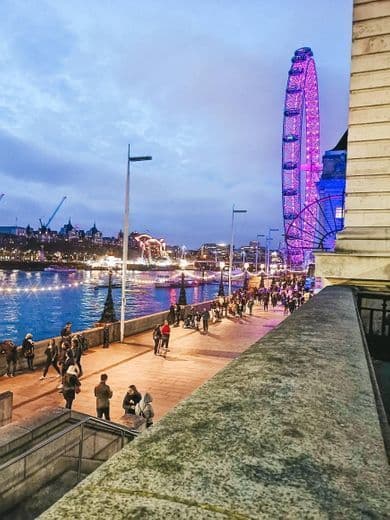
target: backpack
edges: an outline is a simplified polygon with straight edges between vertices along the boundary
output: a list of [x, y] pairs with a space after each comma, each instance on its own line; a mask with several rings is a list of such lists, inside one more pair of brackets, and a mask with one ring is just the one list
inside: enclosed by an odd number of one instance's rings
[[139, 403], [138, 402], [135, 408], [135, 414], [144, 418], [146, 418], [144, 412], [141, 408]]

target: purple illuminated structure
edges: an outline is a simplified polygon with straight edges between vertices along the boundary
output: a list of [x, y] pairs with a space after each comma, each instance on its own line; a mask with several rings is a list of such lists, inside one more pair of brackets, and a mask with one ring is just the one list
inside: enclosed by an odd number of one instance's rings
[[[312, 51], [306, 46], [295, 51], [288, 77], [285, 99], [282, 150], [282, 192], [284, 225], [289, 262], [294, 267], [302, 267], [306, 259], [306, 252], [313, 249], [313, 231], [316, 227], [317, 215], [316, 205], [317, 195], [316, 184], [319, 179], [321, 170], [320, 155], [320, 130], [318, 89], [316, 69]], [[310, 207], [312, 211], [303, 212], [304, 207]]]

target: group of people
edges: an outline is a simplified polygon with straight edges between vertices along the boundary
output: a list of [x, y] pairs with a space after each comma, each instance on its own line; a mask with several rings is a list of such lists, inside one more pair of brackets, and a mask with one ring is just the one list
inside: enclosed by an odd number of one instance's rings
[[[59, 377], [63, 377], [70, 366], [76, 364], [80, 376], [82, 374], [81, 359], [82, 354], [88, 349], [88, 340], [84, 334], [76, 334], [72, 336], [71, 328], [72, 324], [69, 322], [61, 329], [61, 338], [58, 346], [54, 338], [50, 339], [44, 353], [46, 357], [42, 375], [39, 379], [46, 379], [49, 368], [52, 366], [57, 373]], [[0, 343], [0, 353], [5, 354], [7, 367], [6, 376], [11, 377], [15, 376], [18, 360], [18, 346], [11, 340], [6, 340]], [[34, 371], [35, 345], [32, 333], [27, 333], [22, 341], [21, 352], [22, 357], [26, 362], [26, 366], [27, 370]]]
[[[167, 318], [162, 324], [156, 326], [153, 331], [154, 354], [166, 356], [170, 342], [171, 328], [179, 326], [183, 321], [183, 327], [195, 329], [207, 334], [210, 322], [215, 323], [225, 317], [243, 318], [244, 314], [252, 315], [254, 303], [261, 305], [266, 312], [270, 304], [274, 310], [277, 306], [282, 306], [284, 314], [292, 313], [313, 295], [311, 291], [305, 289], [303, 279], [291, 279], [273, 280], [269, 288], [242, 288], [237, 290], [229, 297], [219, 296], [207, 307], [200, 308], [171, 305]], [[64, 398], [66, 408], [71, 409], [76, 396], [81, 390], [81, 377], [83, 373], [81, 360], [83, 354], [88, 348], [87, 338], [82, 334], [72, 334], [72, 325], [69, 321], [61, 330], [61, 338], [58, 346], [54, 338], [50, 339], [44, 353], [46, 357], [40, 380], [46, 379], [50, 366], [54, 369], [61, 381], [58, 387]], [[143, 397], [134, 384], [130, 385], [123, 399], [122, 406], [126, 414], [136, 414], [144, 417], [148, 427], [152, 425], [154, 413], [152, 406], [152, 396], [147, 392]], [[110, 403], [113, 393], [107, 382], [108, 374], [101, 374], [99, 383], [94, 390], [97, 417], [110, 420]], [[10, 340], [5, 340], [0, 345], [0, 353], [5, 354], [7, 366], [7, 376], [14, 377], [18, 358], [17, 346]], [[28, 370], [34, 371], [35, 348], [32, 333], [27, 333], [23, 341], [21, 351]], [[109, 345], [108, 327], [103, 333], [104, 347]]]
[[[13, 377], [15, 376], [18, 357], [17, 345], [11, 340], [6, 340], [0, 343], [0, 353], [4, 354], [6, 358], [7, 369], [6, 374], [7, 377]], [[27, 333], [24, 338], [22, 344], [22, 356], [26, 361], [27, 369], [31, 371], [35, 370], [34, 364], [35, 350], [35, 346], [32, 333]]]
[[[137, 389], [135, 385], [130, 385], [123, 399], [122, 406], [126, 415], [137, 415], [143, 417], [146, 423], [146, 428], [153, 425], [154, 410], [151, 404], [153, 400], [151, 394], [147, 392], [143, 396]], [[100, 375], [100, 382], [94, 387], [94, 395], [96, 399], [96, 414], [98, 418], [103, 418], [108, 421], [111, 421], [110, 412], [110, 401], [113, 396], [113, 391], [107, 383], [108, 375], [104, 373]], [[65, 408], [71, 409], [76, 396], [81, 390], [81, 382], [74, 365], [67, 370], [62, 389], [62, 393], [65, 400]]]

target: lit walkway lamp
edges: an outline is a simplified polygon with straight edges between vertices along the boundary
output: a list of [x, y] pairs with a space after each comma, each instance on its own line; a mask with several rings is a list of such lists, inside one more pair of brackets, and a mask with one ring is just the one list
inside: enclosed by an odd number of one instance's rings
[[225, 295], [224, 291], [223, 278], [223, 270], [225, 266], [225, 262], [224, 261], [220, 261], [222, 262], [219, 262], [220, 270], [220, 281], [218, 293], [218, 296], [220, 296], [224, 297]]
[[125, 193], [124, 225], [123, 226], [123, 244], [122, 267], [122, 278], [121, 301], [120, 331], [120, 341], [124, 342], [124, 326], [126, 302], [126, 282], [127, 276], [128, 254], [129, 224], [129, 208], [130, 186], [130, 162], [135, 162], [151, 160], [152, 156], [146, 156], [130, 157], [130, 144], [128, 146], [127, 171]]
[[186, 306], [187, 305], [187, 301], [185, 288], [184, 275], [184, 271], [182, 271], [181, 276], [181, 280], [180, 291], [179, 295], [178, 304], [182, 306]]
[[267, 278], [270, 274], [270, 244], [272, 240], [271, 233], [272, 232], [276, 232], [280, 230], [277, 228], [269, 228], [267, 237], [266, 238], [267, 251], [266, 258], [266, 270]]
[[245, 262], [244, 267], [244, 275], [243, 286], [243, 290], [245, 290], [245, 292], [248, 288], [249, 277], [248, 272], [249, 263], [247, 262]]
[[241, 210], [235, 209], [234, 205], [233, 204], [232, 211], [231, 236], [230, 250], [229, 259], [229, 267], [228, 288], [228, 294], [229, 298], [231, 296], [232, 274], [233, 259], [234, 249], [234, 217], [236, 213], [247, 213], [247, 210]]
[[108, 290], [103, 312], [100, 319], [100, 323], [112, 323], [116, 321], [116, 317], [112, 295], [112, 270], [110, 269], [109, 271]]
[[263, 234], [257, 234], [256, 248], [255, 265], [255, 272], [257, 275], [258, 267], [259, 251], [260, 243], [259, 238], [264, 237], [266, 236]]

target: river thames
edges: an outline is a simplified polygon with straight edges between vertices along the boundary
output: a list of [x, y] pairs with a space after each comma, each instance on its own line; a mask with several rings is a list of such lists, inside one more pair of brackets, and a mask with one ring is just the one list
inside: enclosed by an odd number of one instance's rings
[[[107, 294], [107, 288], [94, 289], [96, 286], [108, 284], [108, 273], [100, 271], [54, 272], [39, 271], [31, 272], [17, 270], [11, 271], [0, 270], [0, 340], [11, 339], [20, 345], [26, 333], [31, 332], [35, 340], [58, 336], [63, 325], [68, 321], [72, 322], [72, 332], [80, 331], [91, 327], [100, 319]], [[178, 300], [180, 288], [155, 288], [154, 282], [158, 276], [167, 276], [167, 272], [151, 272], [129, 271], [126, 313], [126, 319], [138, 317], [168, 309], [171, 304]], [[195, 303], [212, 299], [218, 293], [218, 285], [209, 284], [186, 288], [187, 303]], [[113, 288], [113, 297], [117, 319], [120, 315], [120, 288]], [[120, 274], [113, 276], [113, 283], [120, 283]]]

